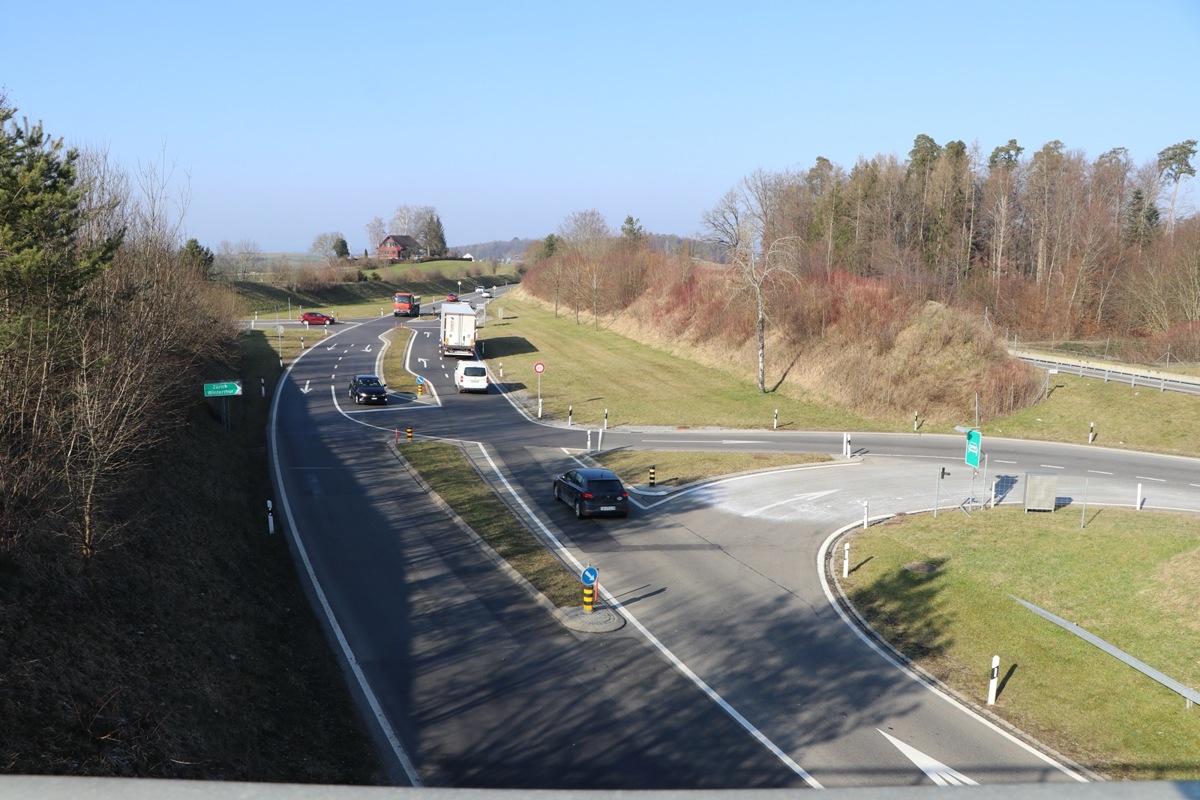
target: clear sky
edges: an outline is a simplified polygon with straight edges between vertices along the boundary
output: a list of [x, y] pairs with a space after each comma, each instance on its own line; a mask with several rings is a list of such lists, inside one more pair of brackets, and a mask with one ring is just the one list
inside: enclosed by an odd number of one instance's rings
[[176, 189], [191, 187], [186, 232], [215, 251], [220, 241], [253, 240], [265, 252], [306, 252], [317, 234], [339, 230], [356, 253], [368, 246], [363, 225], [403, 204], [436, 207], [451, 246], [501, 239], [545, 237], [574, 211], [597, 209], [615, 230], [631, 214], [650, 232], [695, 235], [704, 211], [753, 170], [808, 169], [820, 155], [849, 169], [860, 156], [907, 155], [917, 134], [978, 144], [985, 154], [1013, 138], [1030, 153], [1053, 139], [1094, 158], [1114, 147], [1126, 147], [1139, 165], [1169, 145], [1200, 137], [1200, 2], [1193, 0], [834, 2], [707, 2], [392, 0], [202, 2], [0, 0], [0, 87], [17, 110], [75, 146], [104, 149], [131, 173], [150, 161], [172, 166]]

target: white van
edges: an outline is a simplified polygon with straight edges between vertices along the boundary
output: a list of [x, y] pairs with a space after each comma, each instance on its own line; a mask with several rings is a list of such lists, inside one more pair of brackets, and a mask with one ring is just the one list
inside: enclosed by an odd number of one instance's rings
[[489, 380], [486, 368], [482, 362], [471, 360], [462, 360], [457, 363], [455, 370], [455, 385], [459, 393], [466, 391], [488, 393]]

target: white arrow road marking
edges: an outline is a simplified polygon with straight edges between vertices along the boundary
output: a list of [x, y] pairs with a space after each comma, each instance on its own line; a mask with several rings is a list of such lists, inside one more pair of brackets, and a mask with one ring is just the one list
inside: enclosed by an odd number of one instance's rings
[[428, 366], [427, 362], [427, 358], [418, 358], [418, 360], [421, 364], [423, 369], [424, 367], [426, 370]]
[[369, 344], [365, 346], [364, 352], [371, 352], [371, 344], [370, 346]]
[[979, 785], [978, 783], [927, 755], [880, 730], [879, 732], [883, 735], [917, 766], [933, 781], [939, 786], [956, 785]]
[[310, 392], [310, 381], [306, 380], [305, 386], [301, 389], [302, 393], [306, 394]]

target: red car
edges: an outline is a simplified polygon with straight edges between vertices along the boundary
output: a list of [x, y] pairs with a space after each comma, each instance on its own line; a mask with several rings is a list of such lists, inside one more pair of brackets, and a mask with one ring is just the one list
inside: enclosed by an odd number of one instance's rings
[[318, 312], [305, 312], [300, 316], [300, 321], [312, 325], [333, 325], [336, 321], [333, 316], [328, 315]]
[[457, 302], [459, 298], [456, 293], [449, 293], [446, 297], [446, 302]]

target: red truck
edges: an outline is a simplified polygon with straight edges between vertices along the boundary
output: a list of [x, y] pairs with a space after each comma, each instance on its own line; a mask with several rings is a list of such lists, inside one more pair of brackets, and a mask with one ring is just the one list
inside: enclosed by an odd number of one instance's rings
[[412, 316], [416, 317], [420, 316], [420, 307], [421, 297], [411, 293], [399, 292], [394, 295], [393, 316]]

